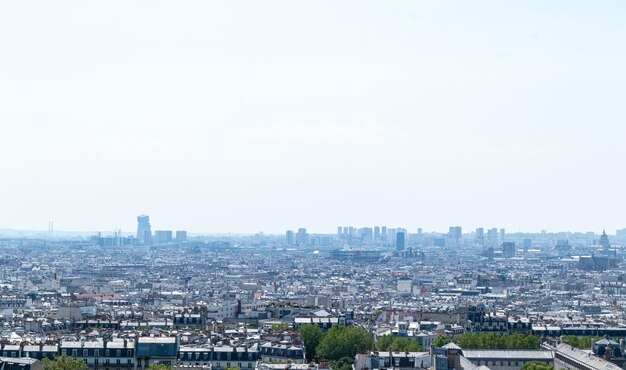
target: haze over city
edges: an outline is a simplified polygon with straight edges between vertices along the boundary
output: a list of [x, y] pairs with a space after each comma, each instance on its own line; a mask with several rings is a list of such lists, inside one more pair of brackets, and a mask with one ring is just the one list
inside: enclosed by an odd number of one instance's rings
[[449, 225], [505, 227], [509, 230], [615, 230], [626, 226], [624, 154], [626, 73], [624, 2], [610, 1], [592, 7], [584, 2], [424, 2], [420, 1], [372, 2], [237, 2], [65, 2], [9, 3], [0, 5], [0, 119], [1, 124], [0, 169], [4, 175], [0, 187], [0, 228], [45, 230], [51, 219], [59, 230], [89, 231], [118, 228], [133, 231], [135, 214], [147, 213], [164, 226], [199, 232], [281, 232], [304, 225], [310, 230], [332, 233], [337, 225], [395, 225], [445, 231]]

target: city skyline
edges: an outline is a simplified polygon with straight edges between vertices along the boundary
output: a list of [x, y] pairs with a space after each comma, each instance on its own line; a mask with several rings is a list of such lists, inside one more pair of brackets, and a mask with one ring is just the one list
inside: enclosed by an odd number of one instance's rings
[[0, 236], [3, 232], [16, 233], [47, 234], [59, 233], [67, 236], [73, 233], [77, 235], [86, 235], [92, 233], [105, 233], [132, 236], [143, 243], [145, 239], [154, 237], [155, 233], [164, 231], [188, 233], [192, 235], [231, 235], [235, 236], [252, 235], [260, 233], [270, 236], [284, 236], [285, 232], [291, 232], [294, 243], [298, 237], [299, 232], [314, 235], [337, 235], [341, 229], [345, 236], [349, 228], [354, 235], [367, 229], [371, 233], [370, 237], [375, 240], [384, 235], [392, 235], [386, 232], [393, 231], [394, 239], [396, 231], [401, 232], [407, 235], [428, 234], [448, 235], [453, 238], [459, 238], [463, 235], [476, 235], [481, 238], [490, 238], [490, 233], [495, 232], [495, 237], [502, 239], [504, 234], [557, 234], [562, 233], [583, 234], [592, 233], [597, 236], [605, 233], [609, 235], [615, 235], [626, 230], [626, 226], [612, 230], [605, 228], [598, 230], [585, 229], [581, 230], [550, 230], [546, 229], [536, 230], [509, 229], [495, 225], [483, 225], [475, 227], [468, 227], [460, 225], [450, 225], [437, 229], [431, 229], [420, 226], [413, 226], [385, 224], [371, 224], [361, 225], [351, 224], [337, 225], [334, 230], [318, 230], [309, 228], [305, 225], [289, 226], [277, 231], [260, 230], [239, 232], [235, 232], [220, 230], [191, 230], [183, 226], [178, 228], [159, 222], [157, 227], [153, 228], [148, 214], [141, 214], [136, 217], [135, 226], [127, 228], [121, 228], [117, 222], [114, 228], [100, 228], [87, 230], [61, 229], [54, 227], [54, 221], [49, 221], [47, 230], [41, 229], [24, 229], [0, 227]]

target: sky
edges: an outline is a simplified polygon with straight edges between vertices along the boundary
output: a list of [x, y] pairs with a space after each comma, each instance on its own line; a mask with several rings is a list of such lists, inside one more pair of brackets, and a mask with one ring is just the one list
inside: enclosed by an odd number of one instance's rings
[[57, 230], [136, 230], [136, 215], [149, 213], [154, 229], [188, 230], [193, 232], [276, 233], [305, 226], [311, 232], [335, 232], [337, 225], [402, 227], [446, 232], [449, 226], [505, 228], [510, 231], [569, 230], [609, 232], [626, 227], [626, 103], [626, 1], [555, 1], [86, 1], [16, 1], [0, 3], [0, 228], [45, 230], [52, 219]]

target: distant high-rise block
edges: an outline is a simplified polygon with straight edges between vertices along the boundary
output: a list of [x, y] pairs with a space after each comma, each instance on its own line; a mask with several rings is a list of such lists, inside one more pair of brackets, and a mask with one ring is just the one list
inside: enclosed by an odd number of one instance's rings
[[484, 232], [484, 228], [480, 227], [482, 228], [477, 228], [475, 232], [475, 242], [480, 245], [484, 245], [485, 237]]
[[380, 228], [379, 226], [375, 226], [374, 229], [374, 240], [377, 241], [380, 239]]
[[150, 244], [152, 240], [151, 227], [148, 215], [141, 215], [137, 217], [138, 224], [137, 233], [137, 239], [143, 244]]
[[171, 230], [156, 230], [154, 234], [154, 239], [155, 243], [160, 244], [172, 243], [172, 235], [173, 234]]
[[343, 227], [339, 226], [337, 228], [337, 237], [340, 241], [342, 238], [342, 228]]
[[176, 232], [176, 241], [179, 243], [186, 242], [187, 240], [187, 231], [179, 230], [177, 231]]
[[287, 230], [286, 233], [286, 241], [287, 245], [294, 245], [294, 232], [291, 230]]
[[502, 256], [505, 258], [511, 258], [515, 257], [516, 253], [516, 246], [515, 242], [503, 242], [502, 245]]
[[523, 239], [523, 247], [525, 252], [529, 252], [527, 251], [532, 248], [532, 239], [525, 238], [527, 239]]
[[462, 238], [462, 227], [460, 226], [453, 226], [449, 228], [449, 232], [448, 237], [452, 239], [457, 240]]
[[487, 238], [489, 246], [494, 247], [496, 247], [498, 243], [498, 232], [497, 228], [492, 228], [487, 231]]
[[401, 251], [403, 251], [405, 248], [405, 233], [402, 231], [396, 233], [396, 250]]
[[309, 236], [307, 233], [305, 228], [299, 228], [297, 233], [296, 236], [296, 243], [299, 245], [308, 245], [309, 241]]
[[504, 228], [501, 228], [500, 231], [500, 241], [503, 242], [506, 240], [506, 233]]

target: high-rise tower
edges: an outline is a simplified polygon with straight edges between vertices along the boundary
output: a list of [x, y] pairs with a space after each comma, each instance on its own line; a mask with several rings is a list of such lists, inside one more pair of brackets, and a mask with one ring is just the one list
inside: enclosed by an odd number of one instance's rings
[[148, 215], [141, 215], [137, 217], [138, 224], [137, 233], [137, 239], [143, 244], [150, 244], [152, 240], [151, 227]]

